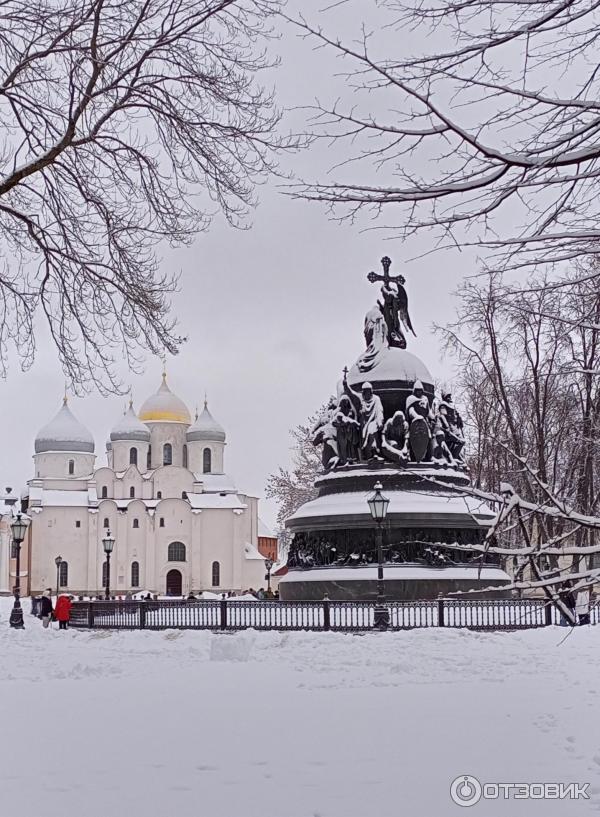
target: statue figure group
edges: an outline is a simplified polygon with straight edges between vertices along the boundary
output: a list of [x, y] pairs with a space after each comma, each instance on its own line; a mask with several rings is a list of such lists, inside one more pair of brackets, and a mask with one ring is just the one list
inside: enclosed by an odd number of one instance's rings
[[339, 399], [331, 398], [327, 408], [312, 428], [312, 441], [314, 445], [322, 445], [322, 461], [325, 471], [360, 462], [386, 461], [402, 466], [410, 461], [419, 462], [423, 461], [449, 465], [462, 464], [461, 453], [464, 446], [463, 421], [454, 405], [450, 393], [443, 393], [431, 406], [420, 381], [414, 383], [412, 392], [406, 400], [406, 414], [400, 409], [385, 421], [381, 398], [375, 394], [371, 383], [364, 382], [359, 392], [348, 385], [346, 368], [343, 379], [343, 393]]
[[421, 382], [417, 380], [413, 385], [413, 390], [405, 402], [409, 423], [409, 436], [412, 459], [416, 461], [432, 461], [439, 464], [462, 464], [461, 454], [465, 444], [463, 422], [449, 392], [442, 392], [441, 399], [435, 398], [430, 405]]

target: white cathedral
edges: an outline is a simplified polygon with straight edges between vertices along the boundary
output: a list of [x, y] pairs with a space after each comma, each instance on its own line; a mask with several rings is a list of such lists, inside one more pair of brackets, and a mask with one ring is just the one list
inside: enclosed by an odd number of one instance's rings
[[33, 594], [57, 583], [56, 556], [62, 556], [57, 578], [61, 588], [74, 594], [102, 594], [105, 581], [105, 557], [102, 540], [109, 530], [116, 540], [110, 563], [111, 592], [117, 596], [142, 590], [175, 596], [205, 590], [219, 592], [264, 586], [265, 561], [258, 551], [258, 498], [240, 493], [224, 470], [225, 431], [212, 416], [206, 404], [193, 423], [185, 403], [170, 390], [164, 373], [159, 390], [144, 402], [137, 416], [132, 404], [112, 430], [107, 445], [107, 466], [95, 468], [95, 442], [90, 432], [75, 418], [66, 399], [58, 413], [35, 437], [35, 477], [28, 482], [22, 505], [31, 519], [28, 541], [29, 586]]

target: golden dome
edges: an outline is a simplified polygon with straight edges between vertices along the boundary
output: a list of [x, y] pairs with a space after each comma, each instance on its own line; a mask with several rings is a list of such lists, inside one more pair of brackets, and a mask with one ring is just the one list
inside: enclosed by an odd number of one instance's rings
[[139, 413], [139, 419], [143, 422], [147, 423], [156, 422], [168, 422], [181, 423], [191, 425], [191, 417], [187, 408], [181, 399], [171, 392], [166, 381], [166, 373], [163, 373], [161, 385], [156, 393], [150, 396], [143, 404]]

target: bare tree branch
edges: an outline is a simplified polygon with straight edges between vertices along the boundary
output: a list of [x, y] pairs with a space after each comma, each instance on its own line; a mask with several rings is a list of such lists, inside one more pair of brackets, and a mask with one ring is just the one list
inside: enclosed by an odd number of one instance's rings
[[[377, 217], [392, 214], [385, 228], [402, 239], [433, 229], [441, 246], [484, 246], [488, 266], [495, 270], [561, 262], [600, 253], [597, 181], [600, 171], [600, 80], [597, 56], [600, 25], [600, 4], [594, 0], [375, 0], [365, 5], [371, 27], [375, 19], [378, 30], [355, 43], [342, 42], [317, 25], [301, 18], [293, 21], [304, 36], [337, 55], [347, 67], [345, 78], [354, 91], [352, 105], [319, 103], [314, 110], [313, 136], [329, 140], [336, 155], [337, 178], [330, 184], [317, 179], [294, 187], [291, 195], [329, 203], [343, 219], [369, 208]], [[402, 37], [403, 47], [384, 57], [378, 33], [391, 28]], [[346, 162], [339, 162], [340, 142], [351, 142], [355, 154]], [[380, 184], [365, 181], [384, 169], [387, 181]]]
[[5, 375], [9, 348], [15, 345], [25, 367], [31, 364], [35, 351], [34, 324], [38, 311], [44, 315], [63, 368], [75, 387], [93, 384], [104, 391], [120, 389], [114, 366], [119, 358], [135, 369], [143, 353], [177, 352], [181, 342], [170, 314], [169, 295], [176, 289], [176, 277], [160, 271], [156, 251], [160, 242], [185, 243], [208, 226], [213, 213], [220, 209], [232, 224], [241, 224], [253, 202], [254, 182], [274, 170], [273, 151], [289, 145], [275, 134], [278, 117], [271, 94], [258, 84], [260, 72], [269, 65], [260, 44], [269, 33], [267, 26], [280, 7], [276, 0], [4, 0], [0, 1], [0, 373]]

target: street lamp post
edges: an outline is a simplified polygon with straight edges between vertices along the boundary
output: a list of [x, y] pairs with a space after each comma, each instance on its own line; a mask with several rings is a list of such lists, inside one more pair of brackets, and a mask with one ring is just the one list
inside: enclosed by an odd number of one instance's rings
[[382, 526], [387, 514], [389, 504], [389, 500], [381, 492], [383, 487], [381, 483], [377, 482], [374, 487], [374, 493], [367, 500], [371, 515], [376, 524], [376, 536], [378, 567], [377, 580], [377, 597], [374, 615], [374, 627], [383, 630], [389, 626], [389, 611], [386, 605], [384, 589], [383, 564], [383, 533]]
[[63, 560], [60, 555], [55, 558], [56, 572], [57, 570], [56, 577], [56, 596], [58, 599], [60, 588], [60, 567]]
[[265, 558], [265, 567], [267, 571], [266, 580], [267, 578], [267, 589], [270, 595], [271, 589], [271, 573], [274, 563], [274, 561], [270, 558]]
[[115, 539], [111, 534], [109, 528], [106, 535], [102, 541], [104, 551], [106, 555], [106, 573], [105, 596], [106, 601], [110, 599], [110, 557], [114, 547]]
[[16, 579], [14, 587], [14, 602], [9, 621], [11, 628], [24, 629], [23, 613], [20, 601], [20, 554], [21, 544], [25, 537], [28, 522], [22, 518], [21, 513], [18, 513], [11, 525], [11, 532], [16, 551]]

